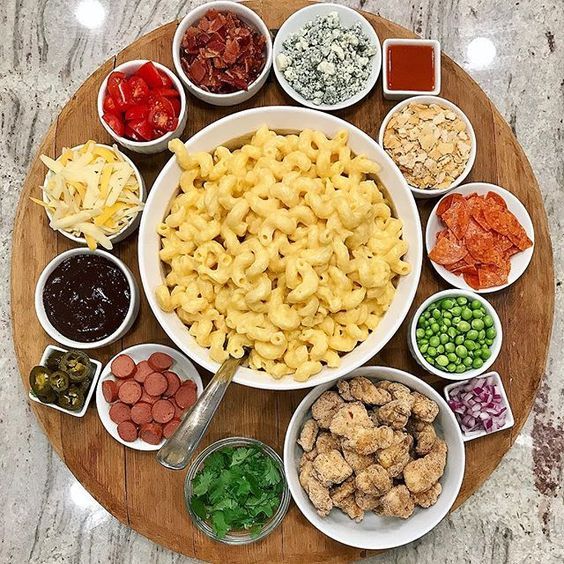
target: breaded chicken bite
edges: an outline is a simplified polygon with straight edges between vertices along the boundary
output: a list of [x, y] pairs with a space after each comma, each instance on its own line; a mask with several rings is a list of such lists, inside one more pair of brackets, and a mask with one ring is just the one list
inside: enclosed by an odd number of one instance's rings
[[316, 449], [314, 447], [314, 449], [308, 452], [304, 452], [301, 457], [300, 460], [299, 465], [300, 471], [304, 465], [308, 462], [313, 462], [313, 460], [317, 457], [318, 453]]
[[432, 423], [439, 412], [438, 404], [434, 401], [419, 393], [414, 391], [411, 394], [414, 399], [412, 410], [412, 415], [418, 419], [427, 423]]
[[342, 451], [343, 456], [347, 462], [353, 469], [354, 472], [357, 473], [366, 468], [375, 462], [375, 459], [373, 455], [362, 455], [343, 446]]
[[334, 415], [340, 407], [345, 403], [337, 392], [331, 391], [325, 391], [320, 396], [313, 404], [311, 409], [313, 418], [317, 421], [319, 428], [324, 429], [328, 429]]
[[326, 453], [332, 450], [340, 450], [340, 442], [338, 438], [334, 436], [328, 432], [324, 431], [319, 433], [315, 444], [315, 448], [318, 454]]
[[300, 436], [297, 442], [298, 442], [305, 452], [310, 452], [313, 448], [318, 434], [319, 428], [317, 422], [313, 419], [308, 419], [304, 424], [302, 428]]
[[403, 399], [396, 400], [393, 400], [379, 408], [377, 411], [377, 418], [382, 423], [388, 425], [394, 429], [401, 429], [405, 427], [411, 414], [411, 409], [409, 403]]
[[341, 453], [337, 450], [333, 450], [326, 453], [319, 454], [313, 462], [313, 466], [318, 477], [322, 484], [328, 486], [341, 483], [352, 475], [353, 471], [350, 465], [346, 462]]
[[333, 505], [328, 488], [323, 486], [318, 480], [313, 479], [309, 482], [309, 486], [306, 491], [312, 503], [321, 517], [326, 517], [330, 512], [333, 507]]
[[[379, 464], [386, 469], [389, 476], [393, 478], [400, 476], [411, 459], [410, 454], [410, 449], [413, 443], [413, 438], [409, 435], [399, 432], [395, 435], [396, 441], [389, 447], [378, 452], [376, 457]], [[398, 442], [397, 439], [398, 436], [402, 437]]]
[[410, 491], [403, 485], [399, 485], [394, 487], [381, 498], [381, 503], [378, 508], [378, 513], [384, 516], [397, 517], [405, 519], [409, 518], [413, 513], [415, 506], [413, 499], [411, 498]]
[[439, 479], [443, 475], [447, 457], [447, 444], [442, 440], [437, 438], [430, 452], [422, 458], [409, 462], [403, 470], [404, 481], [409, 490], [414, 493], [420, 493], [429, 490]]
[[330, 491], [331, 498], [335, 506], [338, 507], [341, 502], [355, 492], [356, 488], [355, 484], [355, 480], [353, 476], [351, 476], [341, 484], [337, 486]]
[[424, 492], [418, 493], [411, 493], [411, 496], [415, 504], [424, 508], [428, 508], [436, 503], [441, 493], [442, 489], [440, 482], [436, 482], [430, 489]]
[[387, 389], [391, 396], [393, 400], [404, 399], [412, 408], [415, 398], [411, 394], [411, 390], [406, 386], [400, 383], [396, 382], [391, 382]]
[[356, 377], [349, 380], [350, 394], [356, 399], [366, 404], [375, 405], [383, 405], [392, 400], [391, 395], [386, 390], [379, 388], [367, 378], [363, 377]]
[[389, 491], [392, 487], [392, 482], [386, 470], [380, 464], [373, 464], [364, 470], [358, 473], [355, 479], [355, 483], [358, 490], [370, 495], [380, 496]]
[[349, 381], [345, 380], [340, 380], [337, 384], [337, 388], [340, 395], [343, 399], [344, 400], [350, 402], [354, 401], [354, 399], [350, 392], [350, 388]]
[[432, 424], [424, 423], [418, 428], [421, 430], [414, 431], [415, 443], [415, 451], [418, 455], [422, 456], [428, 454], [432, 449], [437, 438], [434, 426]]
[[355, 500], [355, 495], [351, 494], [340, 502], [338, 506], [342, 511], [357, 523], [362, 521], [364, 517], [364, 511], [357, 504]]
[[370, 428], [374, 426], [372, 421], [368, 415], [366, 408], [360, 401], [349, 403], [344, 403], [335, 414], [330, 425], [330, 430], [333, 434], [347, 437], [352, 433], [354, 428], [361, 427]]
[[361, 455], [371, 455], [379, 450], [387, 448], [392, 445], [394, 433], [391, 427], [383, 426], [378, 427], [367, 428], [359, 427], [353, 427], [347, 438], [343, 439], [342, 443], [343, 447], [354, 451]]
[[365, 511], [373, 511], [380, 505], [381, 496], [378, 496], [367, 494], [359, 490], [356, 490], [354, 496], [355, 494], [355, 501], [358, 506]]

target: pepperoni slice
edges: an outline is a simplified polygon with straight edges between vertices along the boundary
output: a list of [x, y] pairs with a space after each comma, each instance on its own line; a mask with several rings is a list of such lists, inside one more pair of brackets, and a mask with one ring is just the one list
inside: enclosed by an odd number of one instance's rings
[[175, 415], [175, 408], [171, 401], [164, 399], [159, 399], [152, 407], [152, 416], [155, 421], [162, 424], [167, 423], [173, 419]]
[[150, 395], [155, 396], [160, 396], [167, 390], [168, 386], [168, 380], [164, 375], [159, 372], [153, 372], [146, 377], [144, 384], [144, 388], [146, 392]]
[[139, 401], [142, 402], [147, 403], [151, 405], [155, 403], [161, 397], [157, 396], [155, 396], [149, 395], [144, 389], [141, 397]]
[[150, 404], [140, 401], [131, 407], [131, 418], [134, 423], [138, 424], [142, 424], [149, 423], [153, 420], [152, 413], [152, 407]]
[[453, 264], [463, 259], [468, 251], [461, 242], [453, 241], [448, 235], [438, 240], [435, 246], [429, 254], [429, 258], [438, 264], [445, 265]]
[[108, 403], [112, 403], [117, 400], [118, 396], [118, 388], [115, 381], [111, 380], [106, 380], [102, 382], [102, 392], [105, 399]]
[[490, 230], [490, 227], [486, 219], [484, 214], [484, 210], [485, 204], [483, 198], [477, 195], [472, 195], [474, 196], [468, 198], [467, 201], [469, 211], [471, 218], [475, 221], [485, 230]]
[[507, 283], [510, 267], [505, 264], [500, 267], [496, 265], [483, 265], [478, 268], [478, 276], [480, 288], [489, 288], [503, 285]]
[[478, 274], [467, 273], [463, 273], [463, 277], [465, 281], [468, 285], [474, 289], [480, 289], [480, 286]]
[[119, 425], [121, 422], [131, 420], [131, 410], [129, 406], [121, 402], [117, 402], [112, 404], [109, 411], [109, 416], [111, 420], [115, 423]]
[[489, 191], [486, 196], [485, 199], [491, 206], [492, 203], [495, 204], [503, 209], [507, 209], [507, 205], [503, 197], [495, 192]]
[[164, 397], [173, 397], [181, 385], [181, 381], [179, 377], [176, 373], [170, 371], [166, 371], [163, 375], [167, 378], [168, 386], [164, 393]]
[[147, 376], [154, 371], [149, 364], [147, 360], [143, 360], [137, 365], [137, 369], [134, 375], [135, 380], [141, 384], [143, 384]]
[[163, 427], [163, 436], [168, 439], [172, 436], [180, 424], [180, 419], [176, 418], [174, 418]]
[[152, 422], [144, 424], [140, 427], [139, 433], [139, 437], [148, 444], [157, 445], [161, 442], [162, 438], [162, 428], [160, 424]]
[[126, 404], [132, 405], [136, 403], [140, 400], [142, 393], [142, 389], [140, 384], [134, 380], [128, 380], [121, 385], [118, 392], [118, 396], [121, 401]]
[[190, 407], [196, 403], [197, 395], [197, 388], [195, 382], [188, 380], [182, 384], [178, 390], [175, 395], [175, 400], [178, 406], [182, 409], [186, 409]]
[[175, 409], [175, 418], [181, 419], [184, 412], [184, 410], [178, 406], [175, 399], [174, 398], [170, 398], [169, 401], [174, 405]]
[[470, 219], [470, 214], [468, 206], [465, 199], [461, 201], [456, 201], [442, 214], [442, 220], [457, 238], [459, 240], [463, 239], [467, 231]]
[[119, 423], [117, 427], [117, 431], [119, 435], [124, 441], [128, 442], [132, 442], [136, 440], [138, 435], [137, 434], [137, 427], [133, 422], [129, 421], [124, 421]]
[[156, 352], [151, 355], [148, 360], [149, 365], [157, 372], [162, 372], [168, 370], [172, 366], [173, 362], [173, 358], [169, 355], [165, 353], [160, 352]]
[[136, 369], [136, 365], [132, 358], [127, 355], [122, 354], [117, 357], [112, 361], [111, 366], [111, 370], [116, 378], [124, 379], [129, 378], [134, 375]]

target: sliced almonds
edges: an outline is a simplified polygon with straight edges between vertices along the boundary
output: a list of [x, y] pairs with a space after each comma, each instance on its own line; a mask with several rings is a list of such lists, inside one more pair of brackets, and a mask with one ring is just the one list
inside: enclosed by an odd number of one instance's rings
[[412, 102], [393, 114], [385, 129], [383, 143], [384, 148], [398, 166], [409, 184], [416, 188], [427, 190], [448, 188], [463, 172], [469, 160], [472, 146], [467, 127], [464, 121], [453, 111], [437, 104], [425, 104]]
[[135, 172], [130, 164], [126, 162], [115, 146], [111, 149], [97, 144], [91, 140], [78, 149], [64, 149], [57, 161], [42, 154], [41, 159], [51, 172], [42, 188], [44, 196], [43, 200], [30, 198], [36, 203], [46, 208], [50, 216], [50, 227], [55, 230], [63, 230], [77, 237], [84, 237], [90, 249], [95, 249], [98, 244], [110, 251], [113, 247], [110, 237], [118, 233], [130, 223], [143, 208], [143, 203], [140, 198], [140, 188]]

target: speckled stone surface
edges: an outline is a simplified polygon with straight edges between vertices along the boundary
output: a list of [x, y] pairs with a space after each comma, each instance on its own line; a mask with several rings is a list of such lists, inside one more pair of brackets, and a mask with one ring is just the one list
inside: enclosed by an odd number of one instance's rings
[[[562, 487], [564, 476], [564, 431], [563, 398], [564, 294], [561, 286], [564, 275], [563, 213], [564, 205], [564, 1], [437, 0], [403, 1], [347, 1], [351, 6], [376, 12], [426, 37], [439, 38], [445, 52], [461, 64], [479, 82], [509, 122], [530, 159], [541, 186], [553, 238], [557, 282], [556, 317], [547, 372], [533, 412], [520, 437], [486, 484], [461, 508], [420, 541], [373, 559], [377, 563], [555, 563], [564, 561], [564, 510]], [[0, 461], [0, 563], [186, 562], [190, 561], [156, 545], [120, 524], [84, 491], [50, 447], [28, 407], [14, 360], [9, 313], [9, 266], [12, 226], [22, 182], [31, 158], [58, 111], [89, 74], [114, 53], [148, 31], [187, 12], [191, 2], [119, 0], [1, 0], [0, 7], [0, 144], [2, 151], [0, 166], [0, 430], [2, 442]]]

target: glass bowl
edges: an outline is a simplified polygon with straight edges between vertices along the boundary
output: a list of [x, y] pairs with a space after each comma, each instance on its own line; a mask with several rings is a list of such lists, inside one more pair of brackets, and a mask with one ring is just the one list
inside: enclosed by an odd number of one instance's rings
[[[290, 498], [290, 494], [281, 457], [269, 446], [256, 439], [240, 437], [228, 437], [215, 442], [202, 451], [194, 460], [188, 470], [185, 481], [184, 490], [184, 496], [186, 508], [193, 522], [201, 531], [214, 540], [230, 545], [243, 545], [262, 540], [272, 532], [282, 521], [288, 509]], [[251, 535], [250, 531], [243, 530], [239, 531], [231, 531], [222, 538], [218, 537], [211, 526], [194, 513], [190, 501], [192, 494], [192, 482], [208, 456], [224, 447], [239, 447], [241, 446], [257, 446], [274, 462], [282, 478], [283, 486], [280, 503], [277, 509], [270, 519], [266, 521], [258, 534]]]

